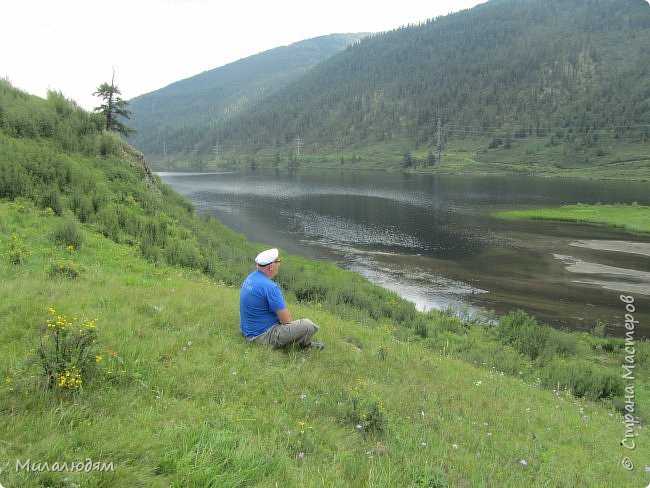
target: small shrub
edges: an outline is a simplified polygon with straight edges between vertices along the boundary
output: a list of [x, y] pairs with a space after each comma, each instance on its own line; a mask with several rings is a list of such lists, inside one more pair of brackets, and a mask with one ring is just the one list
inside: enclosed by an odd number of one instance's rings
[[416, 334], [421, 337], [424, 338], [428, 337], [429, 333], [429, 328], [427, 320], [422, 316], [417, 316], [413, 324], [413, 327]]
[[624, 343], [621, 339], [611, 338], [606, 340], [601, 345], [601, 347], [604, 352], [613, 353], [618, 351], [623, 348]]
[[94, 351], [97, 346], [97, 332], [95, 320], [87, 320], [69, 319], [64, 315], [60, 314], [53, 308], [49, 308], [49, 317], [41, 329], [40, 344], [37, 353], [39, 366], [49, 389], [77, 390], [82, 387], [83, 380], [90, 375], [101, 358], [95, 355]]
[[99, 225], [100, 231], [104, 236], [118, 243], [122, 241], [122, 233], [120, 227], [117, 211], [115, 205], [107, 206], [100, 209], [97, 213], [96, 218]]
[[289, 449], [295, 456], [302, 460], [308, 454], [314, 452], [316, 445], [314, 433], [314, 428], [303, 421], [299, 421], [297, 424], [298, 428], [289, 431]]
[[569, 358], [575, 356], [578, 349], [578, 344], [575, 335], [545, 327], [547, 331], [546, 340], [543, 351], [540, 354], [540, 360], [549, 360], [555, 357]]
[[3, 253], [8, 259], [11, 264], [15, 265], [19, 265], [24, 264], [26, 260], [31, 254], [24, 245], [21, 241], [17, 234], [15, 232], [10, 235], [9, 241], [7, 245], [7, 250]]
[[567, 389], [575, 396], [595, 400], [603, 398], [612, 398], [622, 395], [624, 387], [621, 377], [615, 373], [597, 368], [583, 361], [568, 361], [560, 359], [553, 359], [541, 371], [540, 378], [542, 385], [549, 388]]
[[383, 310], [384, 315], [389, 317], [393, 320], [400, 323], [406, 324], [415, 320], [419, 317], [413, 304], [405, 300], [391, 300], [387, 301], [382, 301], [382, 304], [388, 305]]
[[65, 278], [76, 279], [81, 275], [81, 271], [79, 267], [72, 261], [62, 261], [53, 264], [49, 267], [48, 272], [48, 276], [51, 278]]
[[148, 261], [154, 263], [158, 263], [161, 259], [161, 252], [159, 248], [153, 244], [149, 242], [140, 242], [140, 251], [142, 256]]
[[202, 256], [200, 251], [195, 243], [187, 240], [183, 241], [174, 238], [170, 240], [168, 247], [165, 250], [165, 257], [167, 262], [172, 265], [178, 265], [184, 267], [193, 268], [197, 269], [201, 267], [202, 261]]
[[0, 166], [0, 198], [7, 198], [12, 199], [17, 197], [30, 195], [33, 191], [34, 182], [31, 180], [29, 172], [22, 167], [17, 165], [4, 164]]
[[604, 338], [605, 336], [606, 328], [604, 323], [600, 322], [599, 322], [593, 327], [592, 332], [593, 337]]
[[18, 213], [25, 214], [29, 213], [33, 210], [33, 206], [31, 201], [22, 198], [14, 200], [10, 205], [10, 208], [14, 211]]
[[463, 323], [460, 318], [456, 316], [454, 310], [450, 308], [447, 308], [441, 311], [429, 312], [429, 315], [433, 315], [436, 328], [441, 331], [446, 331], [455, 334], [459, 334], [463, 331], [464, 327]]
[[88, 222], [91, 218], [95, 212], [95, 211], [91, 197], [78, 193], [74, 193], [72, 196], [70, 205], [73, 212], [80, 222]]
[[323, 300], [327, 296], [327, 291], [324, 286], [316, 284], [304, 284], [294, 288], [294, 292], [297, 300], [301, 302], [312, 301], [318, 302]]
[[114, 135], [105, 132], [97, 136], [96, 143], [96, 153], [102, 157], [106, 157], [112, 155], [116, 155], [120, 153], [121, 147], [117, 139]]
[[518, 376], [520, 372], [524, 371], [527, 365], [525, 359], [512, 351], [501, 350], [490, 357], [490, 363], [493, 367], [496, 370], [512, 376]]
[[535, 319], [524, 312], [520, 310], [508, 313], [499, 320], [498, 335], [502, 342], [513, 344], [518, 338], [522, 329], [537, 325]]
[[47, 186], [41, 196], [39, 203], [40, 207], [44, 209], [49, 208], [53, 210], [56, 215], [63, 215], [64, 207], [61, 198], [60, 192], [56, 186]]
[[415, 486], [421, 487], [434, 488], [444, 488], [448, 487], [446, 478], [443, 472], [439, 467], [428, 466], [415, 478]]
[[47, 207], [43, 209], [40, 214], [42, 217], [49, 218], [53, 217], [56, 215], [53, 209], [49, 207]]
[[510, 344], [519, 352], [534, 360], [543, 352], [546, 347], [550, 332], [548, 327], [538, 325], [535, 319], [522, 311], [518, 311], [509, 313], [500, 320], [498, 331], [499, 338], [505, 343]]
[[387, 420], [384, 407], [380, 398], [374, 393], [365, 391], [365, 382], [358, 380], [356, 385], [351, 392], [349, 398], [349, 410], [346, 416], [355, 426], [358, 430], [378, 432], [383, 432], [387, 425]]
[[356, 297], [354, 291], [349, 289], [337, 289], [336, 292], [336, 303], [339, 304], [350, 305], [354, 305], [356, 301]]
[[55, 243], [62, 245], [66, 247], [71, 246], [75, 249], [79, 249], [82, 245], [84, 241], [84, 236], [77, 222], [69, 218], [61, 221], [55, 228], [53, 232], [52, 237]]
[[533, 360], [537, 359], [544, 349], [545, 349], [549, 335], [549, 329], [545, 326], [536, 325], [535, 327], [531, 327], [526, 330], [522, 330], [522, 333], [514, 345], [518, 351], [528, 356]]
[[636, 342], [635, 347], [635, 360], [637, 365], [639, 369], [644, 370], [650, 362], [650, 342], [646, 340]]

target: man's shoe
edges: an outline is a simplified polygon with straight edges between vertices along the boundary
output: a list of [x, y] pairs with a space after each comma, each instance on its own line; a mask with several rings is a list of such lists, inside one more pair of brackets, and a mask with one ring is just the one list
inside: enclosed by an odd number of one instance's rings
[[311, 349], [314, 349], [321, 350], [325, 348], [325, 346], [323, 343], [317, 342], [312, 341], [307, 347]]

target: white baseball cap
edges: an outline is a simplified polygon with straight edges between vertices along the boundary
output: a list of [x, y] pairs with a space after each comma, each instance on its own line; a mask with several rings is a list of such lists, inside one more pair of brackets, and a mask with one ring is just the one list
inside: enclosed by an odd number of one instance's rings
[[255, 263], [260, 266], [266, 266], [270, 264], [276, 260], [279, 256], [279, 252], [277, 248], [272, 248], [274, 249], [269, 249], [262, 252], [257, 255], [255, 259]]

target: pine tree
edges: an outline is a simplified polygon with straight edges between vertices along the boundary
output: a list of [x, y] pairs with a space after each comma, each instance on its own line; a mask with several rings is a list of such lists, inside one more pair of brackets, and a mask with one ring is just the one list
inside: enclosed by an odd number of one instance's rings
[[114, 70], [110, 86], [106, 81], [100, 85], [92, 95], [101, 97], [105, 102], [95, 109], [95, 111], [103, 114], [106, 119], [106, 130], [111, 131], [115, 130], [128, 137], [135, 129], [127, 127], [116, 118], [119, 116], [129, 119], [131, 112], [127, 109], [128, 103], [120, 97], [121, 93], [119, 89], [114, 83]]

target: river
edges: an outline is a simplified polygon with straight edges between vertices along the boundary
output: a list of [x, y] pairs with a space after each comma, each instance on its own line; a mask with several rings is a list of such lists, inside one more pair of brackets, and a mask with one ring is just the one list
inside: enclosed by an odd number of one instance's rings
[[189, 199], [199, 212], [211, 214], [252, 241], [259, 242], [317, 260], [330, 261], [355, 272], [415, 303], [420, 310], [450, 307], [466, 311], [493, 310], [498, 314], [521, 308], [552, 326], [590, 331], [598, 322], [604, 324], [609, 335], [624, 336], [625, 305], [619, 298], [621, 294], [635, 297], [637, 328], [635, 338], [650, 337], [650, 236], [592, 225], [534, 221], [510, 221], [491, 217], [495, 210], [553, 206], [578, 203], [633, 203], [650, 205], [650, 183], [518, 177], [424, 175], [384, 172], [358, 172], [326, 170], [260, 170], [253, 172], [190, 173], [159, 173], [161, 180]]

